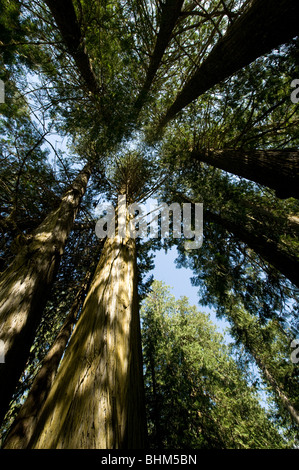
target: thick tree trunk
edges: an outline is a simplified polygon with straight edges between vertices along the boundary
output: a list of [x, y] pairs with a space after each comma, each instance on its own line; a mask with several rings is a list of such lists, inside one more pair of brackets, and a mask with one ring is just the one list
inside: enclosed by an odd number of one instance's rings
[[250, 7], [230, 26], [226, 33], [219, 41], [206, 59], [183, 88], [170, 108], [162, 119], [159, 128], [161, 129], [180, 111], [190, 103], [218, 83], [229, 77], [261, 56], [269, 52], [280, 45], [288, 42], [299, 34], [298, 24], [299, 10], [299, 0], [283, 0], [279, 1], [267, 0], [253, 0]]
[[191, 159], [204, 162], [231, 173], [245, 178], [275, 190], [278, 197], [282, 198], [286, 198], [290, 197], [299, 198], [299, 151], [287, 150], [233, 150], [227, 149], [225, 150], [197, 151], [192, 151], [190, 155]]
[[[224, 213], [218, 214], [208, 209], [205, 209], [204, 216], [207, 221], [213, 222], [219, 225], [243, 242], [257, 254], [267, 262], [273, 266], [299, 288], [299, 260], [298, 255], [293, 252], [287, 244], [273, 239], [261, 233], [256, 229], [262, 221], [255, 217], [260, 212], [260, 208], [256, 208], [254, 217], [248, 215], [246, 220], [242, 220], [238, 223], [228, 217], [230, 216]], [[188, 202], [192, 204], [196, 202], [178, 191], [173, 192], [183, 201]], [[297, 230], [297, 219], [295, 216], [294, 227], [290, 228]]]
[[228, 231], [232, 233], [265, 260], [272, 265], [298, 287], [299, 287], [299, 262], [298, 257], [288, 250], [288, 247], [279, 242], [272, 240], [268, 237], [256, 232], [251, 226], [251, 220], [248, 220], [248, 225], [234, 222], [225, 215], [216, 214], [206, 209], [205, 214], [206, 219], [214, 222], [220, 225]]
[[134, 240], [117, 236], [113, 239], [107, 239], [81, 314], [48, 398], [42, 411], [38, 425], [29, 447], [36, 449], [136, 449], [145, 447], [145, 421], [141, 342], [136, 277], [136, 249]]
[[144, 84], [135, 104], [135, 108], [139, 111], [142, 107], [149, 91], [158, 69], [165, 51], [171, 39], [173, 30], [180, 15], [184, 1], [185, 0], [166, 0], [166, 2], [161, 4], [161, 16], [158, 35], [153, 53], [151, 57]]
[[42, 315], [45, 304], [63, 253], [65, 244], [74, 222], [82, 196], [84, 195], [91, 172], [90, 166], [86, 165], [63, 196], [60, 206], [49, 214], [43, 222], [31, 235], [24, 238], [14, 261], [1, 275], [0, 280], [0, 339], [4, 344], [5, 363], [0, 364], [0, 419], [3, 419], [21, 374], [24, 370], [36, 329]]
[[58, 368], [60, 362], [76, 322], [79, 310], [86, 294], [91, 277], [91, 271], [88, 271], [85, 276], [77, 293], [68, 315], [53, 344], [43, 360], [41, 367], [35, 378], [29, 393], [16, 418], [4, 442], [3, 449], [26, 449], [33, 434], [43, 405], [53, 384]]
[[90, 92], [95, 93], [95, 94], [100, 92], [96, 77], [93, 70], [92, 65], [84, 45], [84, 40], [82, 36], [79, 22], [78, 22], [72, 0], [45, 0], [45, 2], [48, 6], [53, 16], [69, 52], [74, 59], [78, 69], [86, 84]]

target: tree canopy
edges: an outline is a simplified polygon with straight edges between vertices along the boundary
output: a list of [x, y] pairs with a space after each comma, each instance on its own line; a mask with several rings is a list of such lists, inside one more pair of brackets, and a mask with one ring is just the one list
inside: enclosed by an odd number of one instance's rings
[[[110, 391], [112, 424], [105, 441], [112, 446], [138, 446], [136, 436], [144, 423], [135, 416], [127, 396], [131, 394], [142, 407], [142, 391], [132, 388], [133, 378], [141, 385], [141, 339], [144, 350], [144, 397], [150, 446], [190, 448], [279, 448], [295, 446], [299, 423], [298, 364], [293, 358], [291, 343], [298, 335], [298, 301], [299, 165], [298, 100], [291, 99], [293, 79], [299, 78], [298, 29], [299, 5], [297, 0], [274, 2], [267, 0], [92, 0], [0, 0], [0, 79], [5, 85], [5, 100], [0, 105], [0, 339], [5, 346], [5, 363], [0, 363], [2, 440], [3, 446], [39, 446], [48, 441], [41, 425], [51, 421], [55, 393], [62, 397], [68, 366], [74, 381], [76, 364], [82, 360], [78, 385], [91, 371], [95, 374], [109, 359], [117, 377]], [[127, 203], [141, 203], [154, 198], [161, 203], [189, 204], [195, 217], [195, 204], [203, 203], [203, 245], [190, 251], [171, 231], [167, 239], [149, 237], [105, 243], [96, 236], [95, 226], [107, 203], [116, 206], [119, 195], [127, 195]], [[152, 281], [154, 251], [175, 246], [178, 251], [177, 265], [192, 268], [199, 304], [215, 308], [218, 316], [228, 319], [234, 346], [228, 349], [205, 317], [184, 298], [175, 302], [164, 285]], [[92, 346], [98, 340], [111, 345], [119, 333], [122, 338], [123, 364], [129, 363], [126, 375], [109, 348], [98, 346], [103, 361], [96, 364]], [[86, 439], [79, 443], [71, 440], [72, 428], [68, 428], [65, 442], [58, 439], [66, 427], [53, 436], [53, 445], [94, 446], [96, 441]], [[266, 412], [259, 404], [258, 392], [266, 387], [270, 405]], [[90, 347], [75, 354], [78, 345], [81, 337], [91, 337]], [[132, 336], [126, 336], [125, 317], [132, 314]], [[83, 413], [75, 381], [72, 402]], [[113, 400], [118, 386], [125, 397], [115, 404]], [[247, 379], [250, 366], [258, 372], [250, 384]], [[119, 313], [118, 321], [106, 318], [106, 311]], [[98, 379], [98, 394], [101, 387], [110, 389]], [[118, 420], [124, 431], [115, 432]], [[101, 338], [96, 324], [105, 332]], [[139, 305], [142, 315], [139, 332]], [[89, 434], [88, 421], [84, 431]]]

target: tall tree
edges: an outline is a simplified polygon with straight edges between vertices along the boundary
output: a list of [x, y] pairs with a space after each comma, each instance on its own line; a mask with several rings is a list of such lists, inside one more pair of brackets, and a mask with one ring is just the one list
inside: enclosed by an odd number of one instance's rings
[[[106, 449], [141, 448], [145, 447], [146, 437], [142, 373], [142, 361], [137, 280], [137, 259], [135, 239], [130, 236], [128, 211], [125, 205], [122, 213], [124, 228], [118, 226], [114, 235], [107, 226], [107, 238], [77, 325], [52, 388], [43, 408], [29, 447], [34, 448], [97, 448]], [[115, 180], [120, 195], [126, 196], [127, 204], [135, 200], [146, 181], [147, 174], [143, 163], [130, 155], [117, 165]], [[122, 208], [118, 207], [116, 213], [118, 218]], [[81, 418], [82, 414], [87, 418], [82, 422]]]
[[[169, 449], [173, 448], [186, 449], [215, 448], [264, 448], [285, 446], [278, 432], [268, 419], [266, 413], [259, 405], [253, 388], [249, 387], [245, 379], [245, 372], [237, 366], [230, 356], [221, 336], [210, 322], [208, 316], [199, 312], [196, 307], [190, 306], [186, 297], [176, 300], [167, 287], [162, 282], [154, 281], [150, 292], [145, 300], [141, 311], [142, 317], [143, 340], [145, 371], [145, 381], [151, 448], [156, 449]], [[229, 399], [234, 394], [234, 400]]]
[[0, 365], [1, 381], [2, 385], [0, 394], [1, 418], [3, 418], [19, 378], [24, 368], [33, 339], [35, 331], [39, 321], [62, 255], [67, 238], [72, 228], [80, 203], [81, 199], [84, 194], [91, 172], [91, 165], [87, 164], [79, 174], [65, 193], [58, 208], [51, 212], [41, 224], [30, 235], [18, 237], [19, 250], [13, 262], [1, 275], [0, 285], [1, 289], [0, 312], [1, 323], [0, 338], [4, 343], [5, 363]]
[[274, 5], [267, 0], [254, 0], [246, 11], [237, 19], [233, 23], [192, 77], [187, 82], [160, 122], [160, 128], [164, 127], [177, 113], [199, 96], [207, 91], [214, 85], [227, 78], [256, 59], [282, 44], [287, 43], [298, 34], [296, 18], [299, 14], [299, 7], [296, 1], [284, 1]]
[[[296, 269], [298, 257], [297, 226], [298, 202], [292, 198], [281, 200], [269, 188], [271, 182], [246, 181], [229, 172], [189, 158], [192, 150], [203, 152], [230, 150], [244, 152], [296, 150], [299, 138], [295, 104], [290, 101], [290, 84], [298, 69], [296, 40], [265, 56], [267, 52], [296, 36], [296, 1], [273, 4], [265, 0], [240, 0], [201, 2], [139, 1], [125, 2], [52, 1], [0, 0], [2, 6], [0, 41], [1, 79], [6, 80], [7, 100], [0, 108], [5, 117], [1, 136], [3, 169], [0, 196], [4, 204], [0, 226], [5, 238], [1, 245], [2, 267], [9, 266], [16, 251], [15, 262], [25, 280], [41, 267], [43, 285], [52, 286], [52, 273], [41, 253], [56, 267], [65, 247], [54, 289], [44, 312], [28, 313], [26, 344], [32, 344], [28, 362], [20, 367], [21, 377], [3, 427], [4, 433], [32, 384], [41, 360], [66, 316], [66, 306], [70, 304], [72, 280], [78, 280], [96, 253], [88, 241], [88, 262], [84, 241], [94, 237], [95, 208], [105, 200], [115, 204], [119, 193], [136, 202], [153, 194], [160, 187], [167, 203], [179, 192], [195, 202], [203, 202], [208, 217], [204, 218], [204, 243], [201, 249], [187, 254], [179, 241], [180, 261], [192, 267], [204, 301], [217, 306], [218, 313], [230, 312], [229, 306], [242, 304], [245, 310], [262, 322], [274, 319], [283, 329], [288, 322], [296, 326]], [[47, 400], [38, 411], [39, 419], [29, 447], [135, 447], [144, 445], [141, 351], [137, 303], [137, 295], [146, 291], [140, 280], [151, 264], [148, 249], [151, 244], [117, 236], [107, 240], [79, 321]], [[233, 391], [243, 384], [232, 362], [228, 368], [235, 378], [227, 402], [222, 397], [223, 384], [210, 368], [198, 390], [192, 377], [202, 377], [196, 367], [188, 368], [185, 320], [176, 319], [186, 338], [169, 331], [174, 345], [172, 358], [183, 363], [189, 376], [181, 368], [179, 376], [168, 363], [166, 382], [177, 391], [177, 397], [171, 396], [172, 404], [187, 396], [182, 392], [185, 385], [195, 430], [179, 442], [197, 442], [199, 421], [205, 446], [267, 446], [264, 439], [249, 439], [242, 417], [254, 409], [253, 416], [261, 416], [253, 400], [247, 408]], [[101, 155], [102, 164], [94, 169], [77, 225], [73, 220], [88, 177], [77, 192], [70, 190], [68, 202], [62, 195], [67, 182], [56, 174], [57, 161], [64, 166], [64, 174], [71, 185], [73, 174], [95, 155]], [[292, 400], [291, 386], [295, 381], [288, 367], [279, 367], [277, 374], [269, 358], [271, 349], [277, 362], [281, 352], [266, 335], [268, 350], [264, 365], [284, 394]], [[159, 416], [159, 371], [153, 369], [156, 357], [152, 354], [151, 361], [155, 402], [154, 425], [158, 436], [163, 430]], [[149, 138], [167, 111], [169, 119], [184, 109], [180, 117], [169, 125], [162, 140], [149, 147]], [[226, 408], [240, 417], [239, 436], [230, 439], [225, 416]], [[62, 149], [49, 144], [53, 131], [68, 139], [67, 157], [61, 159]], [[265, 440], [284, 446], [270, 431]], [[5, 288], [9, 289], [13, 274], [8, 267]], [[205, 382], [211, 378], [211, 395], [205, 396]], [[59, 231], [49, 234], [57, 214]], [[16, 89], [22, 96], [22, 106], [16, 106]], [[182, 420], [166, 415], [176, 428]], [[46, 140], [52, 150], [50, 155], [42, 150]], [[216, 408], [213, 399], [217, 394], [223, 407]], [[33, 238], [39, 235], [47, 239], [43, 245]], [[178, 416], [189, 411], [183, 406], [178, 406]], [[14, 119], [23, 115], [24, 106], [27, 110], [26, 119]], [[134, 158], [135, 148], [144, 159]], [[191, 397], [199, 398], [195, 410]], [[221, 433], [216, 429], [219, 421], [223, 424]], [[18, 245], [18, 240], [27, 240], [29, 244]], [[165, 158], [165, 143], [171, 154]], [[164, 243], [171, 246], [176, 240], [169, 239]], [[107, 410], [110, 420], [101, 420]], [[13, 300], [21, 301], [19, 290]], [[263, 417], [257, 422], [269, 425]], [[10, 331], [12, 341], [19, 339]], [[42, 320], [37, 331], [35, 321]], [[138, 418], [135, 403], [141, 411]]]
[[161, 4], [160, 22], [154, 50], [151, 56], [149, 65], [147, 71], [144, 84], [134, 105], [137, 110], [141, 109], [149, 91], [166, 49], [169, 44], [175, 26], [180, 16], [184, 0], [166, 0], [166, 2]]
[[17, 449], [26, 448], [34, 432], [35, 426], [38, 419], [38, 415], [48, 395], [51, 388], [58, 369], [59, 364], [71, 335], [79, 313], [81, 306], [84, 300], [92, 273], [90, 269], [86, 274], [77, 293], [69, 313], [58, 334], [53, 344], [43, 360], [42, 364], [35, 378], [26, 400], [22, 406], [6, 438], [2, 448], [13, 448]]
[[98, 94], [100, 90], [97, 80], [93, 70], [91, 61], [86, 51], [84, 44], [84, 39], [81, 32], [81, 29], [72, 0], [64, 0], [60, 2], [53, 0], [46, 0], [45, 4], [49, 7], [69, 52], [73, 57], [78, 68], [89, 90], [94, 94]]

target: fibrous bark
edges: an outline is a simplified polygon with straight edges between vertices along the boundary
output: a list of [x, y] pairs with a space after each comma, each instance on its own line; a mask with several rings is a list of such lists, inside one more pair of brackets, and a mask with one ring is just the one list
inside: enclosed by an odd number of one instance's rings
[[93, 280], [85, 301], [80, 318], [77, 324], [48, 398], [45, 404], [35, 433], [29, 447], [36, 449], [108, 449], [143, 448], [145, 444], [145, 420], [142, 373], [141, 343], [136, 280], [136, 249], [134, 240], [117, 237], [106, 240]]
[[171, 39], [173, 30], [180, 15], [184, 1], [185, 0], [166, 0], [161, 7], [161, 15], [158, 35], [153, 53], [151, 57], [145, 80], [144, 84], [135, 103], [135, 108], [140, 111], [146, 98], [161, 62], [164, 53]]
[[81, 33], [80, 25], [77, 19], [76, 13], [73, 5], [72, 0], [45, 0], [45, 2], [48, 6], [53, 16], [69, 52], [75, 61], [77, 67], [87, 86], [89, 91], [96, 94], [100, 91], [91, 63], [84, 44], [84, 40]]
[[43, 360], [40, 369], [37, 374], [28, 395], [17, 416], [4, 442], [3, 449], [26, 449], [33, 434], [43, 405], [53, 384], [58, 368], [60, 362], [76, 322], [78, 314], [87, 290], [91, 276], [90, 269], [86, 274], [77, 293], [74, 301], [66, 318], [53, 344]]
[[229, 77], [261, 56], [283, 44], [288, 42], [298, 35], [299, 0], [283, 0], [279, 1], [265, 0], [253, 0], [248, 8], [228, 29], [225, 35], [220, 39], [211, 52], [198, 69], [185, 85], [161, 121], [159, 126], [160, 130], [180, 111], [190, 103], [218, 83]]
[[219, 214], [206, 210], [205, 215], [206, 219], [212, 221], [226, 229], [229, 232], [233, 233], [237, 238], [243, 242], [256, 253], [273, 266], [299, 288], [299, 258], [287, 248], [283, 243], [273, 240], [266, 236], [255, 231], [251, 226], [252, 220], [248, 219], [248, 224], [241, 224], [232, 220], [226, 215]]
[[290, 197], [299, 198], [299, 151], [286, 149], [282, 150], [239, 150], [225, 149], [223, 150], [215, 150], [199, 151], [195, 150], [191, 152], [190, 158], [207, 163], [213, 166], [263, 185], [275, 190], [278, 197], [282, 198], [286, 198]]
[[0, 420], [3, 418], [21, 375], [25, 367], [31, 345], [52, 285], [63, 253], [65, 244], [72, 227], [83, 195], [84, 195], [91, 172], [90, 164], [87, 164], [64, 195], [58, 208], [52, 211], [32, 234], [23, 238], [19, 246], [19, 250], [13, 262], [0, 276], [0, 340], [4, 342], [5, 362], [0, 365]]

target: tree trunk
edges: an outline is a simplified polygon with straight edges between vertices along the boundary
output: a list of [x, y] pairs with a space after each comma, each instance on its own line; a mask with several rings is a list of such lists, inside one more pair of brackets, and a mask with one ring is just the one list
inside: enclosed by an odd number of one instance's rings
[[149, 91], [157, 71], [159, 67], [164, 53], [171, 39], [173, 30], [180, 15], [184, 1], [185, 0], [166, 0], [166, 2], [161, 4], [161, 16], [159, 30], [154, 50], [151, 57], [144, 84], [135, 104], [135, 108], [139, 111], [142, 107]]
[[5, 363], [0, 364], [0, 419], [3, 419], [21, 374], [24, 370], [36, 329], [41, 318], [45, 304], [63, 253], [65, 244], [74, 222], [81, 199], [84, 194], [91, 171], [90, 166], [86, 165], [63, 196], [60, 206], [49, 214], [39, 226], [30, 236], [26, 236], [20, 245], [18, 254], [10, 266], [1, 274], [0, 281], [0, 339], [4, 344]]
[[72, 0], [45, 0], [45, 2], [48, 6], [53, 16], [69, 52], [75, 61], [76, 65], [90, 92], [95, 93], [99, 93], [100, 90], [91, 63], [84, 45], [84, 39], [82, 36], [80, 27], [73, 4]]
[[254, 326], [251, 321], [248, 321], [250, 314], [243, 312], [242, 317], [242, 321], [240, 321], [239, 315], [232, 311], [229, 314], [231, 320], [239, 332], [240, 338], [247, 350], [251, 354], [260, 370], [265, 380], [271, 387], [277, 396], [283, 406], [287, 411], [296, 424], [299, 424], [299, 415], [297, 411], [291, 403], [288, 397], [278, 383], [275, 377], [269, 370], [263, 358], [263, 351], [261, 350], [263, 343], [263, 339], [260, 337], [259, 343], [254, 343], [258, 338], [258, 333], [253, 334]]
[[193, 159], [207, 163], [223, 170], [263, 185], [275, 190], [278, 197], [282, 198], [286, 198], [290, 197], [299, 198], [299, 186], [298, 182], [299, 176], [299, 151], [287, 150], [234, 150], [226, 149], [228, 150], [192, 151], [190, 157]]
[[283, 406], [288, 412], [295, 423], [299, 426], [299, 415], [297, 411], [291, 403], [289, 399], [286, 395], [281, 389], [273, 376], [263, 362], [258, 356], [258, 355], [253, 352], [253, 356], [256, 362], [263, 374], [265, 379], [270, 385], [278, 397], [281, 402]]
[[179, 112], [194, 100], [218, 83], [229, 77], [258, 58], [290, 40], [298, 35], [299, 0], [283, 0], [279, 1], [265, 0], [253, 0], [250, 7], [229, 27], [225, 35], [220, 39], [206, 59], [185, 85], [161, 121], [159, 126], [160, 130]]
[[206, 210], [205, 215], [206, 219], [214, 222], [220, 225], [228, 231], [232, 233], [266, 261], [272, 265], [298, 287], [299, 287], [299, 261], [297, 256], [288, 250], [288, 246], [283, 246], [282, 243], [272, 240], [268, 237], [261, 234], [257, 233], [251, 228], [245, 224], [239, 224], [225, 216]]
[[48, 398], [42, 411], [36, 432], [29, 446], [35, 449], [135, 449], [145, 447], [145, 419], [141, 343], [136, 276], [136, 248], [134, 239], [120, 238], [117, 234], [115, 238], [106, 240], [93, 280], [85, 301], [80, 318], [77, 324]]
[[[293, 252], [290, 247], [282, 242], [274, 240], [256, 230], [256, 227], [260, 224], [260, 220], [248, 215], [246, 220], [238, 223], [231, 219], [225, 214], [218, 214], [206, 208], [204, 215], [205, 219], [221, 226], [240, 240], [266, 261], [272, 265], [299, 288], [299, 268], [298, 270], [299, 260], [298, 255]], [[178, 191], [173, 192], [182, 200], [192, 204], [196, 202]]]
[[68, 315], [53, 344], [43, 360], [41, 367], [35, 378], [32, 386], [27, 397], [18, 414], [4, 442], [3, 449], [26, 449], [35, 429], [39, 417], [40, 411], [48, 395], [54, 381], [60, 361], [62, 357], [76, 322], [79, 310], [84, 300], [91, 276], [91, 269], [86, 274], [77, 293]]

